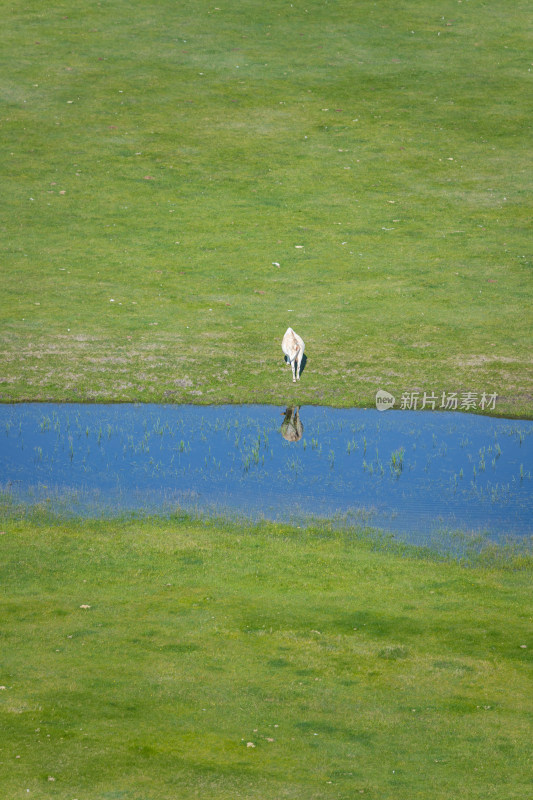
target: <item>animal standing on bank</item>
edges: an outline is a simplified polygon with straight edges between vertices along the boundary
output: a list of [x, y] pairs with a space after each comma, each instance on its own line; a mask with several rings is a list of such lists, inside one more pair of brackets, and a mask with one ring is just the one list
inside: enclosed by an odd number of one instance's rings
[[300, 379], [301, 364], [305, 346], [303, 339], [289, 327], [284, 335], [281, 346], [286, 358], [286, 363], [292, 367], [293, 383]]

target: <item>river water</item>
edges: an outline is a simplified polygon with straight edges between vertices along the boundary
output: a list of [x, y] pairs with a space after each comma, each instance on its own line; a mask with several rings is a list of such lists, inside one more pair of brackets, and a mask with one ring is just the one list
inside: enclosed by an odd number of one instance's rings
[[16, 503], [45, 504], [57, 512], [91, 515], [131, 512], [168, 513], [178, 508], [194, 512], [232, 515], [305, 523], [314, 517], [333, 519], [340, 524], [361, 524], [393, 532], [410, 541], [425, 542], [440, 530], [481, 531], [497, 542], [510, 535], [529, 538], [533, 531], [533, 422], [501, 419], [456, 412], [407, 411], [313, 407], [286, 409], [274, 406], [218, 406], [21, 404], [0, 406], [0, 490]]

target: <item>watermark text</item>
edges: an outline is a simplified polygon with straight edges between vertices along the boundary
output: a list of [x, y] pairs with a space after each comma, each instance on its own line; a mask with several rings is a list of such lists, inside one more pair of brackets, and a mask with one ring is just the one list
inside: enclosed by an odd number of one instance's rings
[[[486, 392], [468, 391], [460, 392], [412, 391], [402, 393], [398, 406], [399, 410], [448, 410], [471, 411], [477, 410], [484, 411], [494, 410], [498, 396], [496, 392]], [[376, 394], [376, 408], [381, 411], [387, 410], [395, 407], [395, 397], [387, 391], [380, 389]]]

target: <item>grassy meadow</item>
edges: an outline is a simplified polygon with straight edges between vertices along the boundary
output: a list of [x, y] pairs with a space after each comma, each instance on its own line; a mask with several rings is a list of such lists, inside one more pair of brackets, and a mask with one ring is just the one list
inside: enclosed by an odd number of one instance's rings
[[[3, 190], [0, 199], [0, 402], [53, 401], [309, 404], [371, 407], [377, 392], [497, 392], [496, 415], [533, 417], [530, 224], [531, 181], [528, 130], [531, 118], [530, 7], [526, 0], [239, 0], [218, 6], [202, 0], [0, 2], [0, 123]], [[530, 796], [532, 557], [490, 548], [464, 562], [377, 539], [373, 533], [186, 518], [73, 520], [1, 506], [0, 511], [0, 796], [9, 800], [237, 800], [458, 800], [524, 800]], [[281, 358], [281, 337], [289, 324], [305, 339], [308, 362], [296, 386]]]
[[[240, 1], [218, 7], [203, 1], [28, 2], [1, 4], [0, 57], [3, 194], [0, 200], [2, 290], [0, 294], [0, 401], [51, 400], [316, 403], [344, 406], [371, 405], [378, 387], [393, 391], [497, 392], [496, 414], [531, 416], [531, 265], [527, 237], [531, 182], [528, 146], [531, 70], [527, 41], [530, 6], [523, 0], [393, 0]], [[308, 365], [297, 388], [283, 364], [280, 341], [289, 324], [306, 340]]]
[[0, 784], [3, 798], [120, 798], [126, 800], [248, 799], [352, 800], [361, 796], [377, 800], [530, 798], [529, 763], [532, 734], [531, 658], [531, 559], [487, 553], [468, 566], [451, 561], [437, 561], [420, 551], [378, 543], [370, 537], [318, 529], [301, 530], [270, 524], [248, 527], [186, 519], [74, 522], [58, 521], [39, 514], [4, 518], [0, 538], [0, 575], [3, 597], [0, 661]]

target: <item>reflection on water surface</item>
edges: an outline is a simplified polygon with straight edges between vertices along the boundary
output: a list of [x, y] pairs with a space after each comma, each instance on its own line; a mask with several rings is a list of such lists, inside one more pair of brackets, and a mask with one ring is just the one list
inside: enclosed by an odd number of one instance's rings
[[505, 420], [452, 412], [388, 411], [385, 415], [371, 409], [336, 409], [313, 407], [282, 409], [272, 406], [70, 405], [24, 404], [0, 407], [0, 485], [14, 500], [32, 504], [46, 502], [56, 509], [86, 514], [132, 511], [167, 512], [176, 508], [303, 522], [310, 516], [331, 517], [336, 515], [398, 533], [417, 542], [439, 527], [487, 531], [496, 540], [508, 534], [531, 535], [533, 451], [533, 422]]
[[289, 442], [297, 442], [303, 437], [303, 426], [300, 420], [298, 407], [294, 408], [289, 407], [285, 410], [284, 415], [285, 417], [281, 427], [281, 433], [284, 439]]

